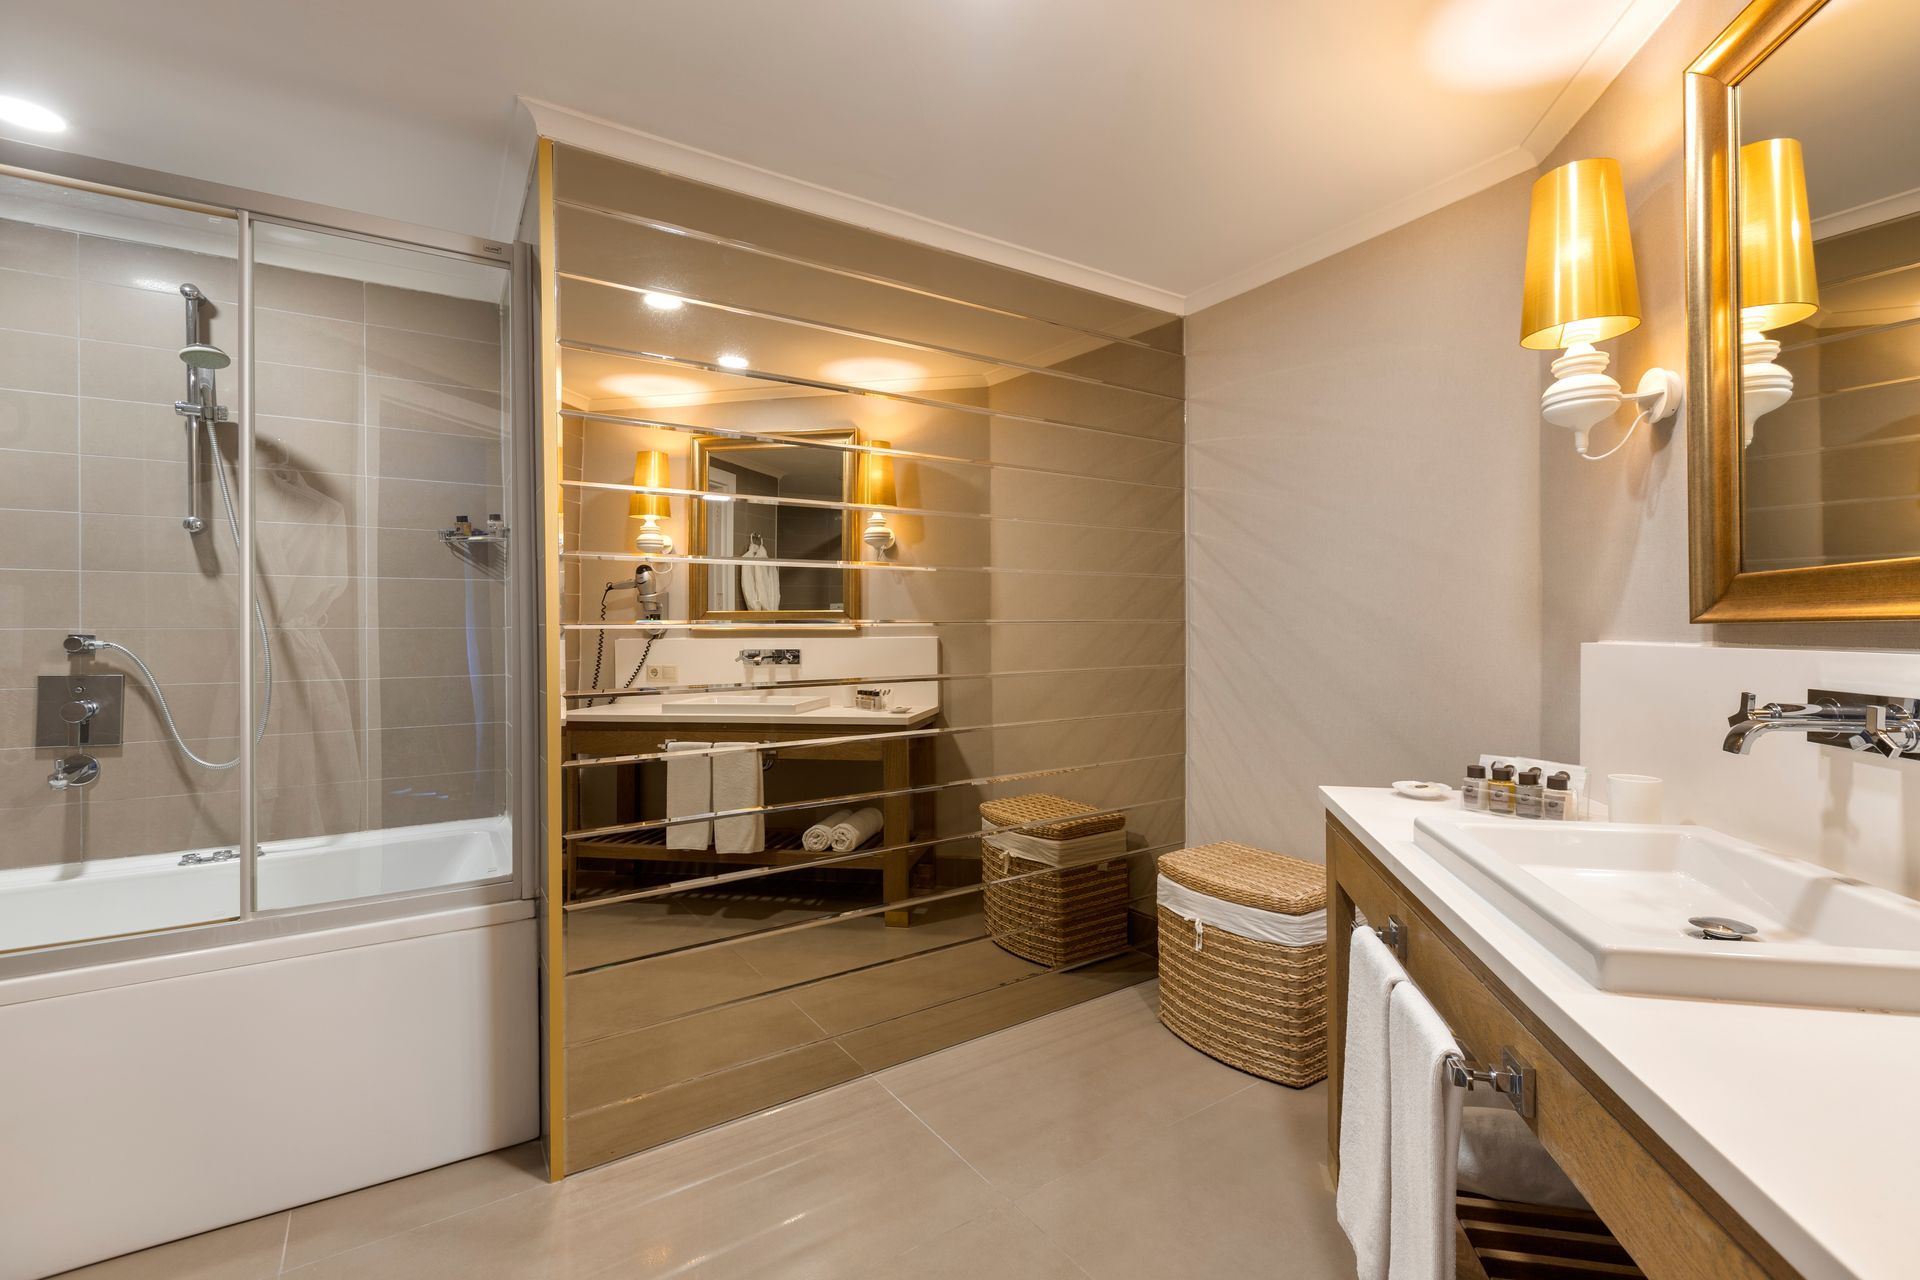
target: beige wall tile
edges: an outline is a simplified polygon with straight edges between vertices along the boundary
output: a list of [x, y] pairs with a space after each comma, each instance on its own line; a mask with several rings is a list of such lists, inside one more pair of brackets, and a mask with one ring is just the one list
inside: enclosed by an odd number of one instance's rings
[[[83, 396], [170, 406], [184, 393], [183, 366], [177, 358], [177, 348], [148, 347], [84, 339], [79, 342], [79, 391]], [[230, 393], [230, 384], [223, 384], [223, 395]]]
[[72, 338], [15, 331], [0, 331], [0, 389], [66, 395], [74, 395], [78, 388], [78, 344]]
[[471, 438], [459, 434], [378, 428], [370, 435], [374, 473], [384, 477], [441, 481], [468, 484], [499, 484], [501, 476], [501, 449], [497, 439]]
[[76, 567], [79, 528], [77, 516], [69, 513], [0, 510], [0, 568], [17, 569], [71, 569]]
[[343, 371], [357, 374], [362, 370], [364, 347], [364, 328], [360, 323], [288, 311], [274, 310], [263, 306], [256, 310], [255, 322], [258, 359], [266, 362]]
[[371, 325], [409, 330], [498, 345], [501, 341], [502, 309], [486, 302], [370, 283], [367, 287], [366, 320]]
[[75, 276], [78, 237], [74, 233], [8, 219], [0, 219], [0, 268], [68, 277]]
[[77, 459], [71, 454], [0, 450], [0, 507], [20, 510], [71, 511], [77, 509], [79, 492]]
[[361, 421], [362, 397], [361, 380], [349, 373], [262, 362], [256, 368], [256, 412], [262, 416], [319, 419], [331, 422], [354, 423]]
[[178, 296], [178, 286], [183, 283], [195, 283], [211, 301], [232, 303], [238, 300], [238, 271], [234, 257], [213, 255], [92, 236], [80, 236], [78, 251], [79, 275], [88, 279]]
[[68, 336], [75, 335], [77, 311], [74, 283], [70, 278], [0, 269], [0, 329]]
[[367, 378], [368, 422], [385, 428], [497, 437], [503, 434], [503, 400], [496, 391], [416, 382], [402, 379], [376, 376]]
[[255, 300], [258, 307], [359, 323], [365, 319], [364, 284], [360, 281], [259, 262], [255, 269]]
[[367, 371], [377, 376], [495, 391], [501, 390], [501, 354], [497, 341], [479, 342], [369, 324], [366, 331]]
[[0, 448], [54, 452], [72, 451], [77, 445], [78, 400], [72, 396], [4, 390], [0, 390]]

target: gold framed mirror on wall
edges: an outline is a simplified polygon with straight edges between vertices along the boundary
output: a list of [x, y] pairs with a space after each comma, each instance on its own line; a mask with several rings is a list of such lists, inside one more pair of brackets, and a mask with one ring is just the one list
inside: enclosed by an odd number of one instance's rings
[[777, 433], [780, 439], [701, 436], [691, 442], [692, 487], [704, 496], [693, 505], [690, 521], [693, 555], [714, 560], [770, 560], [767, 568], [741, 563], [691, 563], [689, 597], [692, 619], [732, 622], [850, 622], [859, 618], [860, 572], [847, 566], [860, 558], [859, 514], [840, 505], [860, 502], [858, 453], [822, 445], [858, 445], [858, 433], [850, 428]]
[[1920, 9], [1907, 0], [1756, 0], [1699, 57], [1685, 76], [1688, 274], [1691, 615], [1695, 622], [1905, 619], [1920, 617], [1920, 143], [1920, 108], [1907, 90], [1907, 65], [1920, 46]]

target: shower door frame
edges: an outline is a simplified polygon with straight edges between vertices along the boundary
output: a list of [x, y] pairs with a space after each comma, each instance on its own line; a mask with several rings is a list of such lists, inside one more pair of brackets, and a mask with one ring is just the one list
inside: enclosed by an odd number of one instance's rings
[[0, 957], [0, 979], [194, 951], [272, 937], [386, 921], [425, 913], [494, 906], [535, 899], [539, 888], [538, 826], [540, 721], [538, 561], [524, 529], [538, 525], [536, 446], [531, 444], [530, 315], [523, 309], [531, 297], [530, 262], [510, 244], [0, 138], [0, 175], [87, 190], [114, 197], [236, 219], [239, 280], [238, 415], [240, 625], [247, 637], [245, 677], [240, 681], [240, 725], [253, 725], [258, 655], [247, 621], [258, 587], [254, 558], [254, 225], [269, 224], [422, 251], [496, 267], [504, 271], [508, 311], [503, 345], [507, 515], [523, 532], [507, 542], [506, 664], [513, 730], [508, 747], [513, 780], [507, 799], [513, 866], [506, 876], [472, 885], [425, 889], [298, 907], [255, 909], [253, 881], [257, 856], [254, 735], [243, 728], [238, 776], [241, 799], [239, 889], [233, 917], [145, 933], [78, 940]]

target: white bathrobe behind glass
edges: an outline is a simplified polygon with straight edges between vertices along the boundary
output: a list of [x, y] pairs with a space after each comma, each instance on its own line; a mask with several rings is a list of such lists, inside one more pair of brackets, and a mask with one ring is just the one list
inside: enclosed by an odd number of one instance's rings
[[[773, 611], [778, 609], [780, 600], [779, 569], [772, 566], [740, 565], [741, 588], [746, 608], [753, 611]], [[755, 534], [743, 555], [744, 559], [766, 560], [770, 558], [766, 547], [759, 535]]]

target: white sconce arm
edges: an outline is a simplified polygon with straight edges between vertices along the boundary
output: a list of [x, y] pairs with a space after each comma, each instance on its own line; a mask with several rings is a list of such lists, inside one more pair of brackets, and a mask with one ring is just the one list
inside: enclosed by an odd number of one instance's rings
[[[1576, 449], [1583, 458], [1599, 460], [1620, 450], [1642, 421], [1659, 422], [1679, 413], [1684, 397], [1684, 385], [1679, 373], [1656, 367], [1644, 372], [1634, 393], [1624, 393], [1616, 380], [1606, 373], [1609, 356], [1588, 343], [1577, 343], [1552, 363], [1556, 380], [1542, 395], [1542, 416], [1547, 422], [1574, 431]], [[1620, 442], [1599, 456], [1588, 452], [1589, 430], [1615, 415], [1624, 401], [1640, 405], [1641, 412]]]

